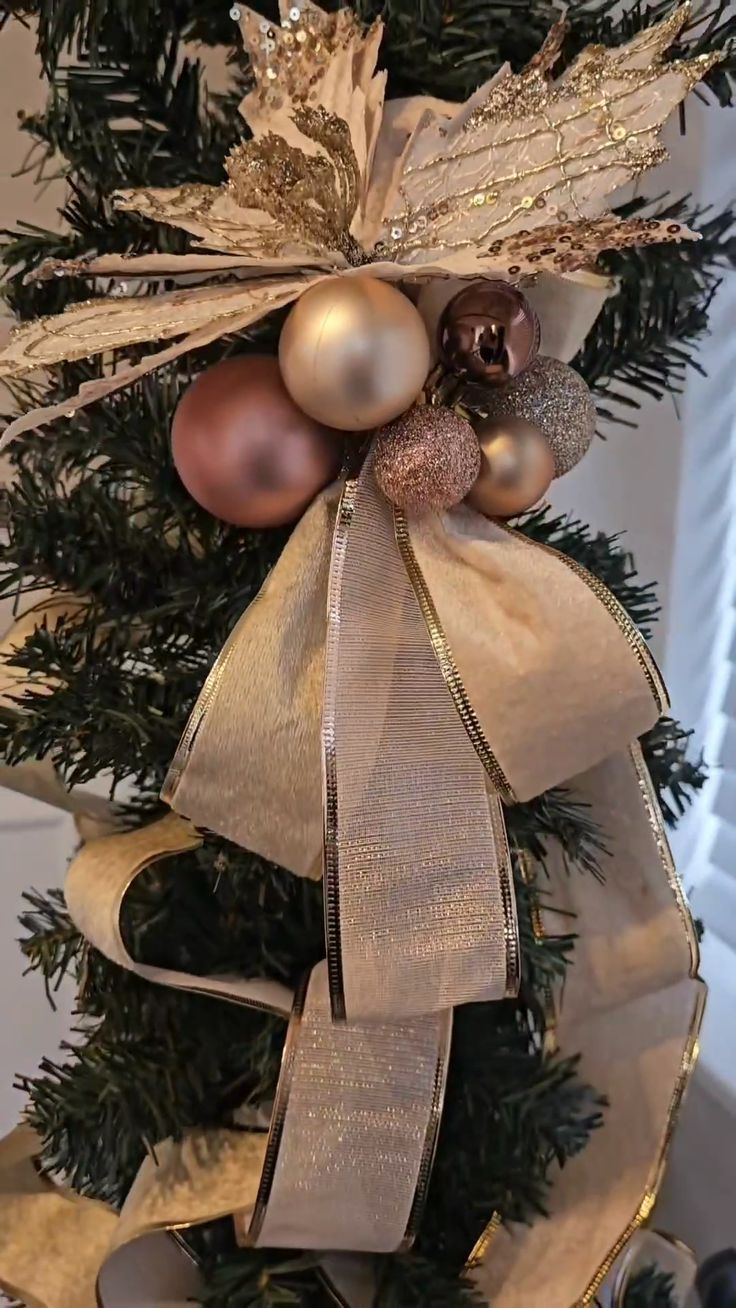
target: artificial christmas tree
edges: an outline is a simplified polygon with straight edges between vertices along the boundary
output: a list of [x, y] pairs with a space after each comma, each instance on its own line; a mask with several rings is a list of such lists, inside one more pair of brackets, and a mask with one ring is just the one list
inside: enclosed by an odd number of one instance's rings
[[[655, 613], [650, 589], [637, 585], [629, 559], [616, 543], [579, 526], [534, 512], [518, 524], [527, 541], [555, 547], [572, 567], [499, 528], [480, 532], [492, 558], [520, 560], [504, 580], [509, 597], [527, 573], [526, 558], [541, 572], [534, 602], [565, 594], [583, 624], [580, 564], [595, 574], [585, 596], [612, 594], [584, 625], [570, 630], [569, 652], [557, 663], [577, 687], [592, 647], [611, 649], [620, 637], [635, 657], [616, 684], [616, 714], [602, 689], [584, 719], [581, 756], [558, 731], [554, 767], [541, 767], [544, 714], [535, 700], [536, 674], [520, 664], [517, 693], [534, 701], [527, 735], [495, 719], [516, 798], [501, 783], [490, 797], [492, 828], [478, 828], [499, 869], [492, 897], [469, 865], [461, 892], [477, 894], [472, 973], [443, 971], [435, 994], [431, 969], [401, 971], [422, 931], [456, 945], [423, 915], [425, 884], [412, 875], [411, 915], [390, 917], [389, 933], [374, 930], [368, 895], [386, 891], [386, 876], [369, 885], [370, 858], [362, 868], [343, 857], [360, 842], [327, 805], [327, 981], [320, 886], [309, 875], [313, 867], [315, 767], [305, 767], [323, 706], [299, 698], [302, 651], [324, 644], [324, 603], [318, 587], [300, 611], [290, 561], [317, 557], [326, 539], [328, 561], [337, 497], [322, 496], [288, 539], [284, 529], [249, 533], [219, 524], [194, 505], [175, 476], [168, 444], [171, 417], [190, 375], [224, 357], [274, 353], [282, 310], [311, 280], [357, 286], [365, 248], [319, 197], [296, 155], [287, 153], [278, 188], [266, 180], [281, 109], [269, 78], [277, 44], [309, 47], [323, 76], [321, 21], [301, 29], [302, 6], [287, 7], [281, 32], [235, 5], [230, 18], [209, 6], [119, 7], [115, 14], [57, 4], [39, 7], [40, 51], [56, 83], [46, 117], [27, 126], [70, 161], [71, 196], [62, 238], [31, 233], [9, 239], [10, 302], [24, 320], [90, 300], [57, 322], [30, 325], [11, 341], [0, 367], [15, 373], [20, 362], [63, 363], [42, 393], [58, 420], [49, 434], [27, 431], [12, 447], [17, 473], [10, 495], [6, 588], [62, 592], [53, 619], [37, 615], [37, 626], [12, 660], [29, 674], [22, 698], [1, 710], [5, 761], [51, 758], [69, 786], [109, 772], [115, 785], [134, 784], [117, 817], [133, 832], [89, 842], [71, 869], [68, 909], [56, 897], [36, 898], [27, 914], [25, 948], [33, 964], [53, 983], [62, 971], [77, 974], [84, 1036], [62, 1065], [50, 1063], [29, 1083], [29, 1118], [40, 1139], [22, 1145], [82, 1195], [120, 1206], [147, 1154], [146, 1188], [184, 1166], [201, 1205], [153, 1224], [194, 1227], [186, 1234], [202, 1268], [203, 1300], [210, 1305], [321, 1303], [326, 1295], [322, 1257], [239, 1247], [244, 1236], [264, 1244], [382, 1251], [369, 1293], [380, 1305], [478, 1303], [515, 1282], [523, 1303], [541, 1244], [508, 1243], [503, 1227], [537, 1218], [564, 1194], [557, 1168], [582, 1150], [593, 1131], [595, 1143], [631, 1136], [631, 1120], [615, 1119], [634, 1082], [615, 1081], [618, 1100], [609, 1108], [579, 1074], [575, 1055], [585, 1045], [585, 1069], [606, 1066], [628, 1025], [651, 1053], [657, 1042], [665, 1096], [660, 1125], [667, 1135], [690, 1068], [700, 1007], [693, 944], [680, 933], [686, 910], [674, 880], [641, 754], [635, 749], [624, 766], [596, 773], [616, 747], [645, 732], [642, 746], [665, 811], [673, 817], [702, 778], [685, 756], [685, 734], [665, 717], [652, 726], [666, 699], [634, 623], [645, 628]], [[565, 179], [581, 216], [582, 256], [569, 257], [567, 218], [541, 241], [520, 230], [506, 251], [489, 247], [489, 264], [526, 285], [537, 264], [560, 274], [600, 256], [595, 293], [617, 278], [576, 363], [597, 396], [619, 378], [656, 394], [678, 384], [687, 347], [702, 330], [719, 262], [729, 259], [730, 214], [702, 223], [700, 242], [648, 247], [652, 238], [688, 235], [683, 203], [651, 218], [638, 202], [620, 214], [620, 226], [584, 209], [590, 198]], [[646, 29], [665, 9], [628, 14], [615, 30], [605, 9], [576, 11], [536, 53], [555, 15], [547, 6], [465, 12], [387, 5], [383, 57], [391, 88], [456, 99], [470, 93], [509, 56], [518, 69], [534, 59], [523, 112], [555, 113], [565, 95], [591, 95], [584, 59], [577, 81], [551, 94], [552, 65], [562, 43], [568, 60], [598, 36], [611, 43]], [[309, 1136], [310, 1111], [295, 1129], [278, 1079], [290, 987], [318, 965], [293, 1015], [285, 1058], [294, 1101], [320, 1117], [315, 1085], [335, 1083], [339, 1040], [350, 1070], [374, 1060], [373, 1097], [364, 1114], [379, 1117], [393, 1086], [420, 1117], [397, 1120], [391, 1147], [369, 1131], [361, 1160], [348, 1154], [330, 1184], [318, 1173], [326, 1138]], [[633, 85], [641, 51], [647, 79], [677, 84], [660, 116], [622, 135], [608, 109], [586, 101], [611, 167], [637, 172], [619, 153], [630, 134], [644, 134], [649, 164], [657, 125], [695, 78], [689, 64], [658, 64], [671, 40], [724, 103], [729, 97], [729, 65], [708, 53], [732, 34], [722, 15], [691, 30], [686, 14], [666, 21], [664, 35], [643, 37], [629, 68], [588, 55], [599, 87], [606, 76]], [[354, 586], [367, 555], [352, 518], [382, 530], [386, 502], [375, 495], [368, 460], [338, 514], [346, 568], [332, 593], [356, 642], [344, 660], [327, 639], [326, 666], [337, 693], [333, 718], [338, 758], [344, 760], [356, 714], [365, 707], [345, 677], [369, 642], [363, 624], [375, 616]], [[572, 1270], [553, 1218], [543, 1239], [549, 1251], [547, 1279], [590, 1303], [631, 1225], [647, 1216], [655, 1191], [661, 1150], [646, 1139], [630, 1168], [643, 1174], [637, 1201], [587, 1270]], [[422, 211], [422, 190], [402, 191], [407, 225], [389, 209], [387, 240], [374, 233], [373, 269], [400, 281], [420, 258], [423, 232], [443, 227], [442, 203], [429, 219]], [[232, 43], [234, 22], [256, 23], [251, 62], [234, 65], [232, 95], [202, 100], [198, 69], [184, 58], [182, 38]], [[398, 545], [436, 647], [441, 640], [421, 568], [437, 591], [442, 576], [432, 535], [394, 513]], [[471, 838], [442, 804], [457, 792], [448, 788], [427, 797], [426, 823], [408, 823], [411, 836], [447, 846], [437, 894], [457, 890], [459, 850]], [[377, 753], [370, 770], [391, 784], [355, 801], [361, 824], [386, 810], [389, 847], [418, 790]], [[476, 379], [446, 374], [427, 385], [429, 404], [468, 423], [485, 412]], [[657, 989], [631, 990], [597, 966], [616, 933], [645, 929], [643, 956], [630, 958], [630, 974]], [[273, 568], [271, 583], [232, 640], [236, 654], [177, 745], [206, 671]], [[289, 1227], [276, 1203], [288, 1151], [312, 1142], [298, 1186], [306, 1211]], [[470, 796], [480, 784], [450, 711], [446, 737], [438, 731], [449, 700], [440, 681], [430, 702], [438, 738], [454, 751]], [[351, 1178], [371, 1183], [383, 1244], [349, 1213]], [[408, 610], [403, 574], [382, 567], [376, 550], [368, 594], [396, 595], [402, 615]], [[395, 1247], [389, 1201], [411, 1206], [412, 1252], [384, 1256]], [[370, 95], [360, 29], [350, 29], [353, 104]], [[269, 213], [271, 244], [254, 253], [237, 207]], [[410, 1182], [415, 1164], [423, 1178], [397, 1201], [380, 1172], [369, 1177], [371, 1152], [387, 1159], [388, 1172]], [[193, 332], [184, 344], [165, 348], [169, 367], [152, 373], [140, 342]], [[651, 912], [631, 917], [638, 875], [658, 855], [658, 890], [646, 883]], [[497, 173], [472, 186], [469, 203], [491, 214], [502, 190]], [[292, 734], [274, 731], [263, 706], [274, 689], [290, 707]], [[493, 706], [471, 687], [480, 725], [462, 703], [477, 755]], [[332, 1203], [330, 1236], [285, 1237]], [[239, 143], [244, 132], [236, 110], [243, 88], [260, 150]], [[331, 425], [345, 430], [393, 416], [341, 418], [333, 392]], [[269, 1141], [255, 1129], [265, 1104], [277, 1098]], [[623, 1042], [616, 1057], [624, 1073], [637, 1072], [637, 1051]], [[344, 137], [334, 131], [317, 142], [345, 163]], [[127, 346], [134, 370], [111, 372], [111, 352]], [[204, 829], [161, 813], [159, 792]], [[304, 1058], [304, 1031], [326, 1059], [319, 1071]], [[361, 755], [342, 765], [335, 794], [360, 771]], [[375, 1022], [352, 1044], [344, 1016]], [[445, 619], [452, 614], [452, 580], [435, 598]], [[34, 383], [13, 383], [26, 408], [39, 398]], [[75, 64], [59, 72], [62, 48], [78, 38]], [[631, 731], [607, 733], [625, 701]], [[413, 1022], [383, 1041], [387, 1017]], [[254, 281], [253, 263], [270, 258], [269, 280]], [[463, 699], [456, 679], [439, 660], [456, 705]], [[319, 139], [306, 109], [298, 121], [308, 140]], [[563, 1007], [558, 994], [580, 936]], [[311, 413], [314, 391], [299, 390], [297, 402]], [[457, 1004], [449, 1056], [447, 1005]], [[360, 942], [375, 936], [377, 950], [360, 959]], [[628, 814], [613, 830], [596, 815]], [[587, 1219], [601, 1229], [605, 1197]], [[434, 106], [440, 122], [452, 119], [452, 106]], [[207, 1186], [226, 1187], [207, 1209]], [[222, 161], [228, 149], [229, 189], [223, 191]], [[542, 320], [543, 344], [560, 324]], [[424, 769], [433, 777], [438, 755], [430, 750]], [[411, 490], [428, 483], [410, 466]], [[40, 426], [38, 413], [10, 432]], [[122, 205], [110, 204], [116, 187], [126, 187]], [[420, 1145], [406, 1158], [396, 1141]], [[508, 864], [517, 901], [503, 881]]]

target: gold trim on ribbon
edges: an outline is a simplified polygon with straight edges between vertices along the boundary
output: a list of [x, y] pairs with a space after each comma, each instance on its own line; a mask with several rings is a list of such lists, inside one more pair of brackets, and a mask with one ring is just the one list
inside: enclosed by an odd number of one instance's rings
[[621, 632], [640, 666], [660, 715], [666, 713], [670, 707], [669, 695], [660, 670], [646, 641], [620, 602], [604, 583], [580, 563], [549, 545], [535, 540], [524, 533], [507, 525], [504, 521], [494, 519], [495, 525], [532, 548], [542, 550], [556, 558], [578, 577], [592, 592], [611, 616]]
[[502, 1228], [503, 1220], [499, 1212], [495, 1210], [488, 1223], [473, 1247], [465, 1263], [464, 1270], [469, 1271], [484, 1261], [492, 1245], [497, 1234]]
[[[569, 1308], [586, 1308], [595, 1303], [600, 1289], [630, 1238], [649, 1220], [660, 1191], [668, 1154], [686, 1091], [696, 1064], [699, 1051], [699, 1035], [708, 993], [704, 984], [698, 991], [692, 1011], [687, 1040], [682, 1055], [678, 1077], [673, 1088], [661, 1141], [645, 1190], [630, 1220], [621, 1232], [596, 1270], [581, 1296]], [[698, 941], [686, 896], [673, 858], [655, 790], [638, 740], [629, 747], [629, 752], [647, 818], [666, 878], [685, 930], [690, 950], [690, 978], [698, 980], [699, 956]], [[484, 1262], [503, 1226], [503, 1218], [499, 1212], [494, 1212], [467, 1259], [464, 1270], [468, 1273]], [[540, 914], [534, 924], [535, 936], [539, 930], [544, 936], [544, 926]]]
[[173, 806], [178, 785], [195, 742], [198, 731], [206, 715], [209, 705], [217, 690], [229, 660], [238, 628], [237, 624], [214, 663], [207, 676], [190, 715], [170, 765], [160, 793], [163, 801]]
[[[611, 1249], [591, 1280], [579, 1302], [580, 1308], [586, 1308], [594, 1302], [600, 1288], [620, 1254], [636, 1231], [643, 1226], [651, 1215], [660, 1191], [668, 1154], [686, 1091], [699, 1054], [699, 1035], [708, 994], [704, 987], [698, 992], [691, 1021], [688, 1041], [683, 1055], [678, 1079], [673, 1090], [665, 1129], [651, 1180], [631, 1220]], [[577, 1304], [571, 1307], [578, 1308]]]
[[247, 1244], [253, 1245], [257, 1244], [263, 1225], [277, 1167], [279, 1153], [287, 1112], [295, 1059], [297, 1041], [311, 973], [307, 973], [296, 991], [283, 1048], [280, 1071], [273, 1106], [262, 1172], [256, 1201], [247, 1234]]
[[353, 520], [359, 481], [355, 478], [346, 481], [339, 504], [334, 532], [328, 596], [325, 672], [322, 723], [324, 802], [323, 816], [324, 848], [324, 877], [323, 894], [325, 933], [330, 997], [333, 1021], [344, 1021], [346, 1017], [340, 922], [339, 853], [338, 836], [338, 797], [335, 718], [336, 710], [336, 679], [330, 677], [329, 670], [339, 637], [340, 613], [339, 600], [350, 526]]
[[[704, 985], [697, 994], [690, 1025], [687, 1043], [682, 1056], [679, 1075], [673, 1090], [659, 1152], [654, 1164], [650, 1181], [635, 1213], [590, 1282], [580, 1300], [580, 1308], [585, 1308], [594, 1302], [597, 1293], [619, 1255], [633, 1235], [649, 1218], [656, 1202], [662, 1182], [668, 1154], [686, 1091], [699, 1056], [699, 1036], [707, 999], [707, 991]], [[690, 977], [697, 980], [700, 959], [697, 936], [687, 899], [672, 854], [655, 790], [639, 742], [634, 742], [629, 751], [648, 819], [666, 876], [687, 935], [691, 958]]]
[[409, 1250], [416, 1238], [426, 1204], [429, 1186], [436, 1154], [447, 1080], [452, 1033], [453, 1014], [451, 1010], [443, 1015], [430, 1112], [413, 1202], [403, 1240], [397, 1252], [401, 1253]]
[[452, 653], [440, 618], [414, 551], [406, 516], [402, 509], [393, 507], [396, 541], [421, 610], [439, 667], [463, 726], [498, 794], [508, 802], [513, 802], [515, 798], [512, 788], [492, 750], [469, 698]]
[[514, 997], [518, 994], [521, 971], [519, 938], [510, 854], [501, 801], [515, 802], [514, 792], [492, 750], [470, 700], [459, 672], [443, 626], [412, 545], [408, 522], [404, 511], [395, 506], [393, 511], [396, 540], [408, 576], [418, 602], [438, 665], [461, 722], [493, 786], [493, 791], [489, 796], [490, 815], [500, 855], [498, 870], [504, 917], [504, 932], [506, 943], [506, 984], [505, 997]]

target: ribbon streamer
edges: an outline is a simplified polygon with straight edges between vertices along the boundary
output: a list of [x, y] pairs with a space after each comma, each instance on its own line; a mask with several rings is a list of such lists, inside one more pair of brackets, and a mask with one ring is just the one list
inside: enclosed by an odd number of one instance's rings
[[[607, 837], [606, 887], [550, 861], [550, 900], [575, 916], [579, 938], [557, 1026], [561, 1045], [582, 1055], [582, 1075], [612, 1100], [605, 1126], [555, 1180], [549, 1220], [509, 1234], [494, 1216], [472, 1257], [472, 1273], [481, 1294], [497, 1308], [523, 1308], [543, 1296], [547, 1308], [573, 1308], [592, 1303], [623, 1245], [651, 1213], [679, 1106], [695, 1059], [705, 990], [697, 978], [697, 946], [646, 768], [629, 741], [648, 727], [666, 701], [660, 678], [643, 642], [608, 592], [566, 559], [461, 509], [437, 521], [399, 523], [398, 545], [425, 619], [434, 611], [478, 721], [514, 794], [527, 797], [562, 781], [585, 803]], [[255, 604], [245, 613], [210, 675], [170, 772], [168, 794], [193, 820], [306, 876], [321, 874], [322, 814], [320, 770], [327, 600], [339, 488], [333, 486], [305, 515]], [[245, 1131], [199, 1133], [157, 1147], [158, 1169], [148, 1159], [120, 1217], [104, 1206], [49, 1186], [32, 1165], [39, 1142], [24, 1127], [0, 1144], [0, 1284], [33, 1308], [108, 1308], [108, 1270], [129, 1277], [130, 1259], [161, 1238], [145, 1231], [184, 1228], [231, 1212], [244, 1239], [263, 1183], [267, 1137]], [[222, 998], [248, 1003], [246, 982], [140, 968], [126, 953], [119, 931], [119, 913], [127, 884], [148, 863], [144, 843], [154, 835], [151, 859], [195, 847], [200, 837], [174, 816], [142, 833], [100, 841], [83, 877], [74, 864], [68, 889], [79, 924], [109, 957], [156, 983], [177, 985]], [[353, 1308], [373, 1308], [378, 1260], [344, 1252], [321, 1257], [337, 1300]], [[262, 1006], [286, 1015], [292, 1004], [289, 991], [260, 982]], [[431, 1164], [431, 1131], [414, 1131], [419, 1181]], [[438, 1059], [425, 1122], [435, 1123], [441, 1091]], [[154, 1303], [178, 1308], [187, 1294], [174, 1282]], [[321, 1112], [325, 1085], [313, 1086], [310, 1112]], [[307, 1195], [321, 1191], [313, 1172], [303, 1182]], [[575, 329], [571, 323], [563, 351], [574, 354]], [[395, 1239], [407, 1233], [396, 1206]], [[115, 877], [108, 871], [111, 853], [120, 866]]]
[[[572, 797], [587, 803], [611, 850], [602, 860], [607, 884], [570, 872], [561, 856], [549, 860], [550, 902], [575, 918], [579, 938], [558, 1021], [562, 1047], [581, 1052], [581, 1075], [611, 1099], [605, 1126], [553, 1181], [549, 1219], [508, 1233], [495, 1219], [471, 1257], [472, 1275], [484, 1299], [502, 1308], [525, 1308], [543, 1295], [546, 1308], [573, 1308], [593, 1304], [599, 1289], [629, 1238], [650, 1216], [661, 1180], [666, 1153], [695, 1059], [705, 991], [697, 976], [697, 943], [687, 905], [673, 865], [656, 799], [638, 746], [610, 758], [570, 783]], [[23, 1127], [0, 1146], [0, 1285], [34, 1308], [97, 1308], [99, 1269], [144, 1250], [153, 1231], [181, 1229], [233, 1211], [241, 1233], [256, 1204], [263, 1173], [267, 1137], [249, 1132], [194, 1132], [180, 1145], [157, 1145], [158, 1168], [148, 1158], [119, 1218], [103, 1205], [58, 1191], [39, 1177], [31, 1162], [39, 1142]], [[98, 900], [96, 883], [112, 851], [120, 865], [115, 885], [124, 886], [141, 866], [140, 833], [103, 838], [85, 849], [87, 891], [92, 898], [87, 925], [98, 915], [97, 943], [110, 939], [113, 877]], [[347, 1254], [323, 1256], [324, 1271], [348, 1308], [372, 1308], [378, 1276], [376, 1260]], [[189, 825], [171, 817], [147, 829], [152, 858], [173, 851], [176, 830], [183, 850], [197, 840]], [[351, 1027], [329, 1024], [325, 969], [321, 970], [321, 1032], [342, 1037]], [[302, 1180], [307, 1203], [330, 1187], [312, 1158], [310, 1175]], [[309, 1087], [309, 1112], [319, 1119], [329, 1105], [324, 1082]], [[82, 887], [78, 866], [73, 880], [78, 914]], [[102, 1308], [112, 1308], [104, 1292], [107, 1271], [99, 1281]], [[273, 993], [274, 1006], [289, 1002], [288, 991]], [[545, 927], [553, 933], [558, 918], [548, 913]], [[124, 868], [120, 854], [128, 848], [135, 855]], [[427, 1162], [425, 1134], [421, 1153]], [[364, 1215], [359, 1201], [353, 1213]]]
[[[70, 915], [91, 944], [115, 962], [151, 982], [202, 993], [290, 1018], [269, 1135], [237, 1130], [190, 1131], [179, 1141], [163, 1141], [145, 1160], [118, 1217], [105, 1206], [57, 1189], [37, 1175], [31, 1163], [38, 1143], [24, 1127], [7, 1138], [0, 1152], [0, 1233], [0, 1284], [35, 1308], [90, 1308], [99, 1301], [101, 1275], [113, 1254], [159, 1232], [176, 1230], [232, 1215], [245, 1242], [269, 1246], [391, 1251], [411, 1243], [426, 1193], [439, 1123], [449, 1054], [451, 1014], [427, 1015], [402, 1025], [332, 1025], [325, 964], [316, 967], [293, 1003], [289, 989], [275, 982], [200, 976], [139, 964], [131, 958], [122, 939], [119, 916], [125, 893], [140, 872], [160, 859], [193, 850], [201, 841], [189, 823], [172, 814], [151, 826], [90, 841], [71, 864], [65, 892]], [[38, 1264], [36, 1238], [52, 1228], [46, 1260]], [[28, 1249], [28, 1231], [33, 1231], [33, 1250]]]
[[[369, 460], [358, 480], [347, 485], [339, 508], [333, 546], [326, 643], [326, 672], [322, 726], [325, 790], [325, 913], [333, 1015], [337, 1018], [397, 1016], [438, 1011], [462, 1001], [497, 999], [517, 993], [519, 981], [519, 945], [509, 856], [499, 794], [488, 794], [486, 770], [503, 785], [499, 769], [478, 727], [471, 739], [458, 716], [460, 689], [448, 652], [440, 663], [430, 642], [420, 604], [398, 548], [391, 508], [376, 487]], [[435, 622], [432, 638], [444, 646], [444, 633]], [[467, 723], [472, 723], [472, 711], [466, 703]]]

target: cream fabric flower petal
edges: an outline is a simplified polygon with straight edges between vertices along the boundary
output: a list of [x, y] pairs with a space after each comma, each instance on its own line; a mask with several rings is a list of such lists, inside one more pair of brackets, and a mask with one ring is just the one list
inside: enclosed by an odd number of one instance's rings
[[293, 266], [290, 260], [268, 263], [250, 256], [219, 254], [197, 254], [151, 253], [147, 254], [121, 254], [91, 255], [69, 260], [47, 259], [25, 276], [25, 283], [47, 281], [54, 277], [68, 276], [98, 278], [130, 278], [134, 280], [159, 280], [173, 278], [224, 274], [245, 270], [252, 276], [271, 276]]
[[222, 335], [226, 333], [231, 320], [240, 319], [245, 311], [254, 321], [296, 296], [309, 279], [281, 278], [223, 286], [206, 286], [155, 295], [129, 298], [102, 298], [75, 304], [53, 319], [41, 318], [15, 328], [0, 353], [0, 377], [19, 375], [64, 361], [68, 362], [147, 341], [161, 340], [186, 335], [202, 327], [218, 323]]
[[112, 197], [117, 209], [134, 213], [188, 232], [198, 239], [198, 245], [222, 252], [247, 256], [255, 264], [262, 264], [300, 271], [305, 265], [325, 267], [333, 266], [335, 262], [324, 249], [302, 240], [292, 230], [285, 230], [268, 214], [259, 209], [246, 209], [237, 203], [226, 186], [220, 187], [186, 184], [172, 188], [146, 188], [118, 191]]
[[[205, 294], [200, 291], [175, 292], [171, 296], [143, 297], [134, 301], [102, 300], [78, 306], [51, 320], [28, 324], [15, 332], [0, 355], [0, 376], [19, 375], [34, 368], [69, 359], [78, 358], [136, 342], [183, 334], [182, 340], [133, 364], [124, 364], [111, 374], [83, 384], [75, 395], [54, 404], [30, 410], [9, 425], [0, 440], [0, 450], [21, 433], [36, 429], [64, 415], [73, 416], [78, 410], [130, 384], [166, 364], [229, 333], [241, 331], [272, 311], [293, 302], [313, 281], [323, 280], [319, 274], [312, 278], [285, 278], [230, 287], [208, 287]], [[132, 308], [147, 305], [155, 312], [139, 319]], [[113, 330], [108, 316], [111, 310], [123, 311]], [[106, 339], [95, 348], [95, 338], [106, 321]], [[164, 300], [165, 310], [157, 309]]]
[[617, 51], [590, 46], [557, 82], [550, 82], [536, 65], [518, 75], [502, 69], [483, 100], [477, 95], [448, 126], [433, 120], [417, 130], [407, 151], [396, 204], [386, 220], [384, 238], [393, 257], [406, 264], [426, 262], [429, 256], [467, 251], [469, 259], [482, 253], [489, 244], [526, 230], [566, 221], [586, 222], [604, 214], [608, 195], [665, 157], [658, 132], [670, 113], [719, 57], [713, 54], [664, 64], [661, 56], [677, 29], [671, 18]]

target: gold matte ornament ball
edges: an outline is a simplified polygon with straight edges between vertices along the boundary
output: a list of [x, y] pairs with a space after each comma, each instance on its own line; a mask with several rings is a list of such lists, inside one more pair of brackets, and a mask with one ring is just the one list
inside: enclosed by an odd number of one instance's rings
[[485, 407], [490, 418], [503, 419], [512, 417], [521, 419], [541, 429], [552, 451], [555, 467], [554, 476], [559, 477], [570, 471], [582, 458], [589, 448], [595, 434], [597, 419], [595, 404], [587, 384], [575, 370], [559, 360], [541, 354], [526, 369], [503, 386], [489, 393]]
[[480, 468], [480, 450], [477, 437], [470, 423], [449, 408], [422, 405], [415, 407], [379, 431], [376, 442], [373, 469], [378, 486], [389, 501], [405, 510], [419, 512], [438, 512], [460, 503], [474, 484]]
[[282, 330], [279, 349], [281, 372], [288, 392], [303, 411], [317, 421], [344, 431], [364, 431], [383, 425], [405, 411], [416, 400], [425, 383], [431, 364], [430, 343], [424, 323], [413, 303], [391, 284], [368, 276], [358, 275], [326, 279], [307, 290], [292, 310]]
[[532, 508], [547, 491], [554, 476], [554, 459], [548, 443], [538, 428], [520, 418], [492, 419], [486, 418], [477, 426], [476, 432], [481, 454], [481, 467], [480, 474], [467, 497], [467, 502], [479, 512], [488, 517], [512, 517]]

